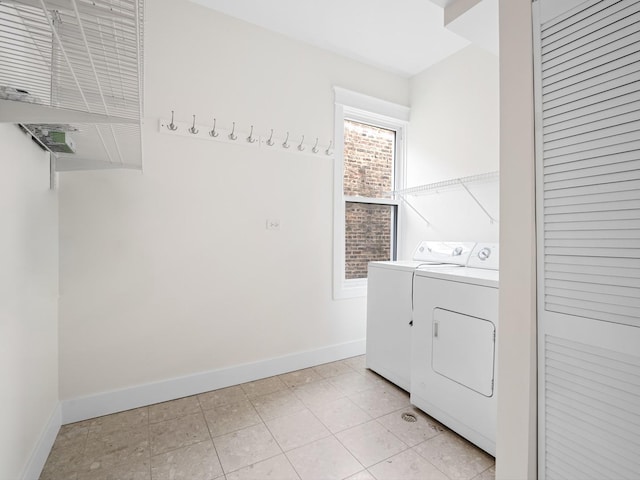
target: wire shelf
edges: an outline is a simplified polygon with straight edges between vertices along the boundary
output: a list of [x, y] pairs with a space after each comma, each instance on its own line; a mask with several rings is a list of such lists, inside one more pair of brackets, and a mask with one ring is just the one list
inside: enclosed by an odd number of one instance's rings
[[411, 187], [390, 192], [392, 195], [417, 195], [424, 194], [444, 188], [479, 182], [488, 181], [499, 179], [499, 171], [485, 173], [471, 176], [457, 178], [433, 183]]
[[67, 131], [77, 144], [75, 153], [54, 153], [58, 158], [58, 165], [64, 165], [65, 159], [86, 159], [93, 164], [119, 165], [140, 168], [142, 163], [141, 138], [141, 125], [143, 106], [143, 0], [13, 0], [0, 2], [0, 96], [1, 106], [0, 121], [21, 123], [35, 135], [42, 130], [33, 127], [43, 123], [59, 124], [60, 129], [71, 127]]

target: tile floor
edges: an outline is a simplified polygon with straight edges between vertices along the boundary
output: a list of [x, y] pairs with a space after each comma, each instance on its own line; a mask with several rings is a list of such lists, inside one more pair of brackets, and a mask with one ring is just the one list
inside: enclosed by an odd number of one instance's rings
[[[365, 368], [365, 357], [361, 356], [176, 400], [63, 426], [59, 433], [41, 476], [41, 480], [258, 480], [268, 479], [287, 480], [339, 479], [360, 480], [494, 480], [494, 459], [410, 405], [408, 394]], [[403, 412], [413, 413], [418, 421], [409, 424], [400, 417]]]

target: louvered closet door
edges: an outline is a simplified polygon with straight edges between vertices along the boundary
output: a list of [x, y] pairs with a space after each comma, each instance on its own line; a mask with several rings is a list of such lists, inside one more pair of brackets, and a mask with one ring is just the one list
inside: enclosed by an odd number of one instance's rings
[[640, 479], [640, 0], [592, 0], [541, 24], [540, 13], [545, 3], [559, 0], [541, 0], [534, 5], [536, 92], [538, 259], [539, 478], [551, 479]]

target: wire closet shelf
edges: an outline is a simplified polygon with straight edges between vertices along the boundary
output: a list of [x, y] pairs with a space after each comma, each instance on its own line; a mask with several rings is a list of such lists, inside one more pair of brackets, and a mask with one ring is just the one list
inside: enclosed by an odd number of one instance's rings
[[[143, 0], [0, 0], [0, 121], [21, 124], [56, 156], [58, 170], [85, 168], [110, 168], [117, 167], [142, 168], [141, 127], [143, 104]], [[44, 140], [53, 131], [62, 135], [64, 148], [55, 149]]]
[[430, 222], [422, 214], [406, 197], [423, 195], [454, 187], [461, 187], [472, 199], [488, 218], [491, 223], [498, 223], [498, 219], [491, 215], [485, 206], [478, 198], [468, 187], [469, 184], [487, 182], [499, 180], [499, 170], [475, 175], [450, 179], [438, 182], [430, 183], [388, 192], [388, 194], [400, 199], [423, 220], [426, 224], [430, 225]]

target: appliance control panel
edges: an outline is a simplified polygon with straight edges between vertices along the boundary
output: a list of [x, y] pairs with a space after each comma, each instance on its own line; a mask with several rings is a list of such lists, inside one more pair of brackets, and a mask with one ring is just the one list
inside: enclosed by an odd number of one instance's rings
[[499, 244], [495, 243], [477, 243], [470, 255], [467, 265], [469, 267], [476, 268], [480, 268], [492, 270], [499, 270]]
[[458, 242], [436, 241], [421, 241], [414, 252], [413, 260], [434, 263], [443, 263], [461, 265], [466, 265], [470, 255], [475, 245], [473, 242]]

